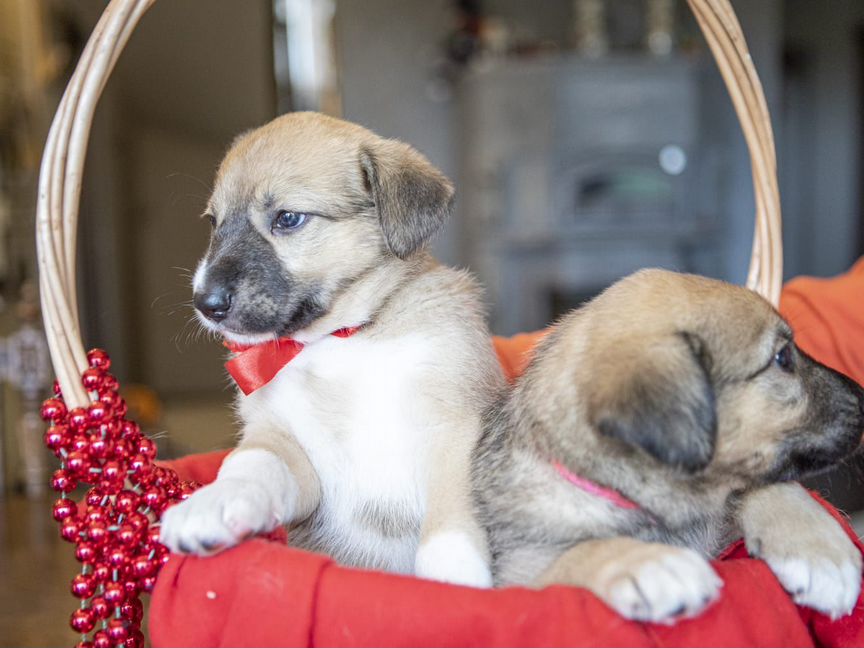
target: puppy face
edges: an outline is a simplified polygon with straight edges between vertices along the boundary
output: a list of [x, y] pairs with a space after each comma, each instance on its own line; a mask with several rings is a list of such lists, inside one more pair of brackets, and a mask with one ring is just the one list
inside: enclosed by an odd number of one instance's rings
[[559, 343], [571, 344], [571, 351], [579, 360], [578, 375], [584, 395], [583, 414], [593, 432], [615, 452], [645, 457], [688, 474], [733, 479], [741, 486], [796, 478], [831, 466], [858, 446], [864, 426], [864, 391], [852, 381], [808, 357], [795, 346], [790, 327], [768, 303], [750, 290], [699, 277], [654, 270], [644, 271], [619, 282], [594, 301], [562, 322], [555, 336]]
[[440, 228], [451, 209], [453, 190], [449, 182], [424, 157], [403, 143], [383, 139], [358, 126], [313, 113], [291, 113], [238, 138], [220, 165], [207, 213], [213, 225], [210, 246], [194, 277], [194, 301], [201, 320], [211, 329], [234, 340], [247, 343], [292, 334], [325, 315], [356, 282], [386, 261], [411, 257]]

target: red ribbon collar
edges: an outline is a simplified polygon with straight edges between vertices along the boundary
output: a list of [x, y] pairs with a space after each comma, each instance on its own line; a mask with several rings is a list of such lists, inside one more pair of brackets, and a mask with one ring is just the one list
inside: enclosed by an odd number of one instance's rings
[[[291, 338], [281, 338], [273, 341], [252, 345], [235, 344], [227, 341], [223, 344], [236, 355], [225, 363], [226, 368], [244, 394], [248, 395], [270, 382], [283, 367], [289, 363], [301, 352], [305, 345]], [[361, 326], [347, 327], [334, 331], [330, 335], [342, 338], [350, 337], [363, 327]]]
[[602, 486], [590, 480], [578, 476], [571, 472], [559, 462], [553, 462], [553, 468], [565, 479], [572, 484], [589, 494], [605, 499], [614, 505], [624, 509], [637, 510], [641, 510], [641, 506], [625, 497], [616, 491]]

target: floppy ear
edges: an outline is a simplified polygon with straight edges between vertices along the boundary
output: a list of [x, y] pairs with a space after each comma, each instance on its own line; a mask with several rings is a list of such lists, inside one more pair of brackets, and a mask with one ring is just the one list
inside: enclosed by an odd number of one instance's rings
[[600, 356], [603, 367], [593, 367], [598, 374], [589, 390], [588, 413], [590, 422], [601, 434], [640, 448], [660, 462], [691, 472], [701, 470], [709, 464], [714, 452], [717, 428], [715, 396], [710, 376], [710, 356], [704, 342], [697, 335], [680, 332], [653, 338], [649, 336], [632, 345], [619, 346]]
[[440, 229], [452, 210], [454, 190], [448, 179], [417, 151], [402, 142], [386, 140], [377, 145], [361, 148], [360, 163], [367, 187], [376, 206], [385, 240], [390, 250], [403, 260], [419, 249]]

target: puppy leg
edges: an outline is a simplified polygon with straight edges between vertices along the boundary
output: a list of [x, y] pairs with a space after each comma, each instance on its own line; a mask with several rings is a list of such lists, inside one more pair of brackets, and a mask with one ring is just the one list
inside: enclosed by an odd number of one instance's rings
[[618, 537], [579, 543], [559, 557], [539, 578], [535, 584], [541, 587], [553, 584], [565, 584], [589, 589], [622, 616], [635, 620], [666, 623], [672, 623], [677, 617], [694, 617], [718, 596], [723, 583], [705, 559], [692, 550], [658, 543], [646, 543], [632, 538]]
[[260, 431], [247, 431], [242, 442], [224, 461], [216, 480], [195, 492], [185, 501], [168, 509], [163, 516], [161, 526], [161, 541], [174, 552], [204, 555], [235, 545], [252, 534], [269, 531], [280, 525], [303, 519], [313, 511], [320, 499], [320, 487], [317, 476], [303, 450], [293, 438], [281, 432], [277, 435]]
[[415, 573], [418, 577], [477, 587], [492, 587], [492, 580], [489, 556], [485, 533], [475, 518], [471, 496], [470, 473], [470, 455], [477, 430], [465, 435], [442, 435], [434, 444], [430, 480], [428, 485], [426, 511], [422, 527], [419, 545], [415, 560]]
[[765, 561], [783, 586], [793, 597], [796, 603], [813, 608], [835, 619], [850, 613], [857, 602], [861, 585], [862, 555], [837, 522], [798, 483], [785, 483], [769, 486], [746, 494], [739, 511], [739, 520], [749, 554]]

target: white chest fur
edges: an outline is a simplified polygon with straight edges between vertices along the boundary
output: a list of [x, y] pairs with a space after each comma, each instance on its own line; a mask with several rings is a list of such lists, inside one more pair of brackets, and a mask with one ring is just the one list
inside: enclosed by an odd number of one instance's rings
[[[423, 517], [432, 423], [422, 415], [422, 377], [434, 350], [421, 335], [415, 334], [380, 342], [359, 334], [348, 338], [328, 337], [306, 346], [269, 384], [240, 401], [243, 419], [264, 415], [274, 424], [297, 439], [313, 465], [321, 482], [322, 500], [315, 514], [318, 532], [327, 536], [327, 543], [336, 548], [335, 555], [353, 556], [363, 564], [404, 572], [412, 571], [420, 523]], [[398, 522], [382, 530], [382, 518]]]

